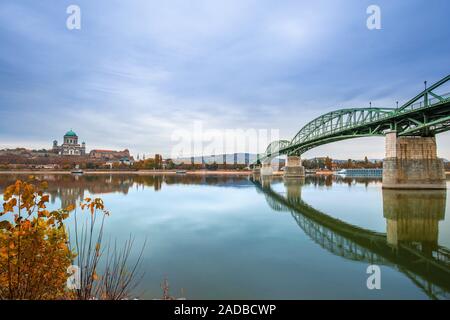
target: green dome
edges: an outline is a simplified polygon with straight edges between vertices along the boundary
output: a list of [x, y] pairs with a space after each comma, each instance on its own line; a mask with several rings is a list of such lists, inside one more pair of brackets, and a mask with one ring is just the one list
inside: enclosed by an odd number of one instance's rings
[[71, 130], [69, 131], [65, 134], [65, 136], [76, 137], [77, 136], [75, 132]]

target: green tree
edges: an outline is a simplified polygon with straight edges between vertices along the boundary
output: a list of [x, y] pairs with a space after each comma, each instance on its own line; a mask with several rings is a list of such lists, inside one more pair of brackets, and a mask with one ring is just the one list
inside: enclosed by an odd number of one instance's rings
[[325, 166], [328, 170], [332, 170], [332, 159], [327, 156], [325, 160]]

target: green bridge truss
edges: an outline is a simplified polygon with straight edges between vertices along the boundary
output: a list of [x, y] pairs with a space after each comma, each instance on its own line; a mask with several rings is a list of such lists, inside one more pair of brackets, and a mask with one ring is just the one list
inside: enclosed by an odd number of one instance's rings
[[400, 107], [396, 108], [356, 108], [336, 110], [322, 115], [306, 124], [295, 136], [291, 141], [285, 140], [275, 141], [270, 144], [264, 153], [258, 155], [257, 161], [266, 162], [280, 155], [300, 155], [311, 149], [321, 145], [343, 140], [362, 137], [379, 136], [384, 136], [387, 130], [395, 130], [399, 136], [432, 136], [450, 129], [450, 93], [440, 94], [435, 93], [438, 89], [442, 89], [444, 84], [450, 81], [450, 74], [423, 91]]

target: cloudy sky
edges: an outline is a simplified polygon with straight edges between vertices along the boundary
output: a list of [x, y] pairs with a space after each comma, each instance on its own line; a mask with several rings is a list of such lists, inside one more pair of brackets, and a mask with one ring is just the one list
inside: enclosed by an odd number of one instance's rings
[[[21, 146], [33, 148], [50, 147], [53, 139], [60, 141], [67, 130], [72, 129], [87, 143], [87, 148], [128, 148], [134, 153], [170, 155], [174, 145], [173, 133], [180, 129], [191, 130], [199, 122], [205, 130], [246, 129], [279, 129], [280, 138], [291, 139], [304, 124], [323, 113], [339, 108], [372, 106], [395, 107], [395, 101], [404, 102], [422, 90], [424, 79], [431, 84], [450, 73], [450, 2], [446, 0], [422, 1], [362, 0], [348, 1], [324, 0], [306, 1], [226, 0], [185, 1], [117, 0], [0, 0], [0, 148]], [[331, 144], [309, 151], [305, 156], [327, 155], [337, 158], [383, 158], [384, 144], [383, 138], [368, 138]], [[381, 30], [370, 30], [366, 27], [367, 7], [376, 3], [381, 9]], [[71, 3], [81, 7], [81, 30], [68, 30], [66, 9]], [[450, 158], [450, 133], [437, 137], [440, 156]]]

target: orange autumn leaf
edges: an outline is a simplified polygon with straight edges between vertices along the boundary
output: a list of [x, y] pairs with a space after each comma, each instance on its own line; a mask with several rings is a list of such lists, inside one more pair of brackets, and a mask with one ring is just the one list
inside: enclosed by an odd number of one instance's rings
[[75, 205], [73, 204], [71, 204], [65, 208], [65, 211], [71, 212], [71, 211], [75, 210]]

